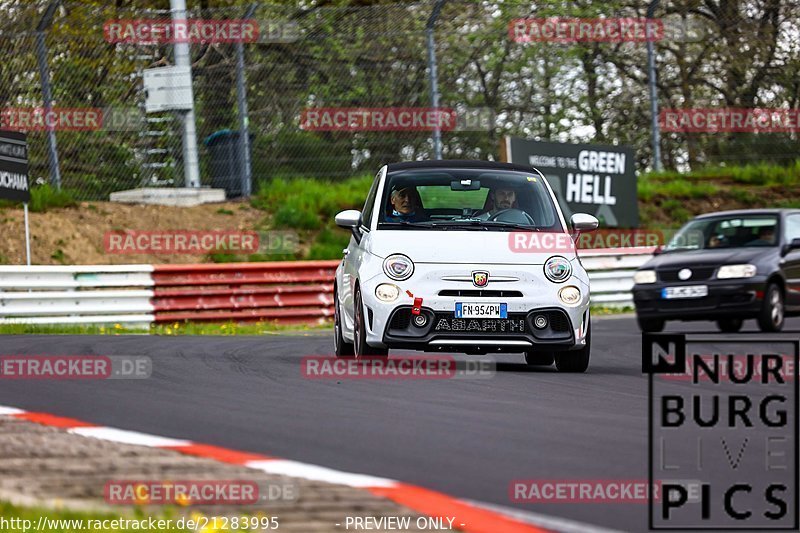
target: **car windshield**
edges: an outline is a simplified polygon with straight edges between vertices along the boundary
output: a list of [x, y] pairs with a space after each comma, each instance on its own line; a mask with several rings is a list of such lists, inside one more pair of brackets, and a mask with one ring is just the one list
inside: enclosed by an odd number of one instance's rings
[[547, 186], [539, 173], [513, 171], [478, 169], [438, 169], [418, 169], [394, 172], [388, 175], [383, 195], [376, 206], [380, 213], [378, 229], [465, 229], [510, 231], [515, 230], [564, 231]]
[[767, 247], [777, 245], [777, 231], [778, 217], [771, 215], [738, 215], [696, 219], [691, 221], [679, 230], [665, 247], [663, 252], [674, 252], [705, 249], [722, 249], [752, 247]]

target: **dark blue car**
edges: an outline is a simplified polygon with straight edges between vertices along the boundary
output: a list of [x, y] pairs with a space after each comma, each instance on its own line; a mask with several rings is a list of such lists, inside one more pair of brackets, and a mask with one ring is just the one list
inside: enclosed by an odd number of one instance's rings
[[719, 212], [696, 217], [680, 229], [665, 247], [635, 273], [633, 293], [639, 327], [644, 331], [653, 332], [662, 331], [667, 320], [714, 320], [722, 332], [737, 332], [745, 319], [756, 319], [762, 331], [772, 332], [781, 330], [785, 316], [800, 314], [800, 209], [757, 209]]

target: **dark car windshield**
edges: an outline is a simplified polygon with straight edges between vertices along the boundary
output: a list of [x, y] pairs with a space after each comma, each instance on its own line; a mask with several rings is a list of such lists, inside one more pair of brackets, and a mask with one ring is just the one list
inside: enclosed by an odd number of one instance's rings
[[738, 215], [696, 219], [691, 221], [681, 228], [664, 248], [664, 252], [674, 252], [704, 249], [724, 249], [750, 247], [769, 247], [778, 245], [778, 217], [773, 215]]
[[498, 170], [476, 169], [416, 169], [391, 173], [387, 176], [383, 194], [376, 207], [380, 214], [378, 229], [466, 229], [511, 231], [516, 230], [533, 230], [564, 231], [546, 184], [538, 173]]

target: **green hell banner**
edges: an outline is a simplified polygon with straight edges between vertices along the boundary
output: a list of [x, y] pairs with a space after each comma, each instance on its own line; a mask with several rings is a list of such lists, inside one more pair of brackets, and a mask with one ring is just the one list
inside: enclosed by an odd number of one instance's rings
[[512, 163], [532, 166], [542, 172], [555, 193], [567, 219], [578, 211], [596, 216], [604, 227], [634, 228], [639, 226], [634, 152], [631, 147], [619, 146], [541, 142], [506, 136], [503, 148], [503, 159]]

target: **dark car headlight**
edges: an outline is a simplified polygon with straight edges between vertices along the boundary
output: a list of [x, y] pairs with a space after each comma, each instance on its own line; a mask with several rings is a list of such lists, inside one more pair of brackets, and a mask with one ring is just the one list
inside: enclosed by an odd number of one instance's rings
[[728, 279], [749, 278], [755, 276], [757, 272], [757, 266], [750, 264], [736, 264], [734, 265], [725, 265], [720, 267], [717, 273], [717, 279]]
[[650, 284], [655, 283], [657, 279], [656, 275], [655, 270], [641, 270], [634, 273], [633, 279], [635, 284]]

